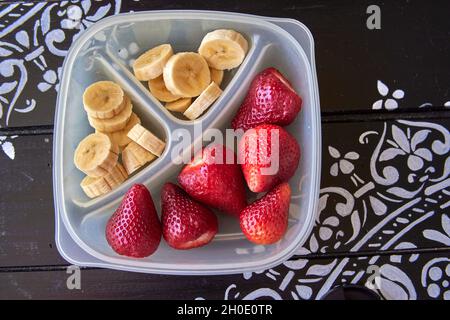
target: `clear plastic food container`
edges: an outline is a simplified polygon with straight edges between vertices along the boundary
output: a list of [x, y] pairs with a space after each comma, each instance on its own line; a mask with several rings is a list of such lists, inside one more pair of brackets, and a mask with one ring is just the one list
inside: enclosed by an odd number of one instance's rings
[[[289, 258], [307, 239], [314, 224], [320, 181], [321, 153], [320, 108], [315, 66], [313, 38], [308, 29], [297, 21], [289, 19], [260, 17], [234, 13], [183, 10], [179, 11], [158, 11], [120, 14], [104, 19], [90, 27], [74, 42], [65, 60], [57, 103], [53, 151], [54, 169], [53, 173], [56, 225], [56, 244], [61, 255], [71, 263], [83, 266], [92, 266], [139, 272], [185, 275], [207, 275], [240, 273], [270, 268]], [[107, 220], [118, 206], [127, 189], [136, 183], [142, 183], [149, 188], [158, 211], [160, 211], [160, 190], [165, 181], [175, 182], [182, 165], [174, 165], [169, 157], [174, 144], [170, 133], [177, 128], [185, 128], [198, 139], [200, 134], [193, 131], [194, 124], [200, 122], [204, 131], [210, 128], [224, 129], [230, 126], [230, 122], [240, 105], [254, 76], [265, 68], [272, 66], [278, 68], [290, 81], [303, 100], [302, 110], [294, 123], [286, 129], [296, 137], [302, 150], [302, 157], [295, 176], [290, 180], [292, 191], [288, 231], [282, 240], [275, 244], [266, 246], [256, 245], [248, 241], [240, 230], [238, 220], [219, 213], [219, 232], [211, 243], [203, 247], [187, 251], [173, 250], [162, 240], [158, 250], [148, 258], [136, 259], [118, 255], [109, 246], [105, 237], [105, 228]], [[98, 80], [112, 80], [121, 85], [133, 102], [134, 110], [147, 128], [166, 141], [167, 145], [162, 156], [131, 177], [119, 187], [108, 194], [94, 199], [89, 199], [79, 186], [84, 175], [74, 166], [73, 159], [75, 149], [82, 138], [94, 131], [89, 125], [87, 116], [82, 106], [82, 94], [87, 86]], [[196, 121], [185, 120], [166, 110], [149, 92], [145, 85], [134, 78], [131, 67], [132, 61], [146, 50], [162, 43], [171, 43], [175, 52], [196, 51], [204, 35], [217, 28], [233, 29], [243, 34], [249, 42], [249, 51], [242, 65], [231, 72], [226, 72], [222, 86], [224, 94]]]

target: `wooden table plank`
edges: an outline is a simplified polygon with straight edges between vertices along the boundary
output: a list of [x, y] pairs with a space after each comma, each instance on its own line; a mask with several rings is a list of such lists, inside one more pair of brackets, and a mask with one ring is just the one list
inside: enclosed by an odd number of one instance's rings
[[[380, 80], [388, 87], [389, 92], [384, 100], [390, 98], [395, 100], [400, 109], [416, 108], [426, 103], [441, 107], [450, 100], [449, 85], [450, 54], [448, 2], [444, 0], [432, 1], [391, 1], [381, 4], [381, 30], [367, 30], [366, 25], [366, 9], [372, 2], [368, 0], [359, 2], [347, 1], [279, 1], [275, 7], [270, 0], [256, 1], [220, 2], [191, 1], [187, 3], [160, 1], [121, 1], [110, 0], [101, 2], [92, 2], [87, 12], [82, 11], [81, 20], [75, 21], [76, 29], [67, 24], [67, 9], [69, 5], [81, 6], [67, 2], [36, 3], [23, 8], [30, 13], [23, 23], [15, 23], [15, 17], [4, 16], [14, 28], [0, 38], [11, 53], [5, 57], [2, 75], [14, 87], [10, 92], [2, 94], [4, 99], [0, 127], [16, 127], [52, 124], [61, 66], [67, 50], [79, 32], [80, 22], [83, 27], [89, 23], [89, 19], [101, 6], [105, 17], [120, 12], [173, 9], [200, 9], [234, 11], [262, 15], [294, 18], [306, 24], [314, 35], [316, 46], [316, 55], [322, 112], [369, 111], [371, 107], [380, 97], [376, 82]], [[36, 37], [29, 32], [41, 19], [49, 22], [49, 27], [43, 26], [38, 27]], [[404, 98], [391, 98], [397, 88], [405, 92]], [[391, 101], [378, 112], [384, 112], [386, 108], [393, 108], [395, 102]], [[0, 10], [5, 10], [8, 5], [0, 5]], [[27, 46], [25, 39], [29, 39], [31, 44]], [[20, 5], [13, 10], [21, 10]]]
[[[450, 118], [440, 120], [402, 121], [391, 121], [329, 122], [323, 123], [323, 148], [321, 198], [320, 214], [310, 239], [296, 254], [330, 254], [352, 252], [444, 247], [448, 246], [448, 236], [445, 231], [448, 227], [449, 173], [445, 171], [446, 161], [449, 157], [450, 137], [447, 129], [450, 125]], [[0, 267], [13, 267], [35, 265], [56, 265], [65, 263], [59, 255], [54, 244], [54, 218], [51, 163], [52, 139], [51, 135], [33, 135], [6, 139], [2, 143], [12, 143], [15, 148], [15, 159], [11, 160], [6, 154], [0, 151], [0, 235]], [[402, 154], [400, 146], [412, 148], [413, 141], [421, 140], [410, 154]], [[383, 178], [383, 171], [391, 177], [398, 175], [398, 181], [389, 181], [388, 177]], [[422, 160], [414, 158], [414, 151], [420, 156]], [[396, 158], [387, 159], [397, 153]], [[371, 158], [378, 159], [371, 164]], [[393, 188], [402, 186], [403, 190]]]
[[316, 259], [308, 260], [299, 259], [273, 269], [258, 273], [239, 275], [203, 277], [151, 275], [98, 269], [80, 270], [80, 289], [69, 290], [66, 283], [74, 284], [73, 271], [11, 272], [0, 272], [0, 299], [159, 299], [163, 300], [174, 299], [253, 299], [257, 298], [270, 299], [317, 299], [336, 286], [344, 284], [364, 285], [368, 280], [375, 285], [374, 274], [380, 277], [380, 289], [375, 291], [387, 299], [450, 299], [449, 283], [450, 275], [450, 252], [435, 253], [343, 258]]
[[65, 262], [59, 255], [54, 243], [54, 217], [52, 187], [52, 137], [48, 135], [37, 135], [35, 136], [21, 136], [12, 139], [8, 137], [3, 143], [11, 142], [15, 150], [15, 157], [12, 161], [4, 152], [0, 151], [0, 191], [0, 264], [17, 266], [43, 264], [60, 264]]

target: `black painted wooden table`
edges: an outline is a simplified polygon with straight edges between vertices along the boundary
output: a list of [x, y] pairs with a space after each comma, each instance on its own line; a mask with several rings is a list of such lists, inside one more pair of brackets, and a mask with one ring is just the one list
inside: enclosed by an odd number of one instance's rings
[[[75, 1], [20, 3], [4, 3], [0, 5], [0, 217], [0, 298], [112, 298], [253, 299], [258, 297], [281, 299], [318, 299], [333, 287], [344, 284], [364, 285], [372, 280], [372, 266], [376, 266], [380, 277], [378, 293], [386, 299], [450, 299], [450, 133], [450, 5], [448, 1], [338, 1], [211, 1], [125, 1], [116, 0], [100, 1]], [[55, 102], [63, 59], [74, 38], [95, 21], [119, 12], [183, 8], [232, 11], [262, 15], [295, 18], [308, 26], [314, 35], [322, 115], [323, 153], [320, 204], [315, 227], [308, 242], [288, 261], [270, 270], [229, 276], [191, 277], [152, 275], [88, 268], [81, 270], [81, 290], [69, 290], [66, 285], [68, 264], [58, 254], [54, 241], [54, 212], [52, 192], [52, 139]], [[381, 8], [381, 30], [370, 30], [366, 27], [367, 7], [375, 3]]]

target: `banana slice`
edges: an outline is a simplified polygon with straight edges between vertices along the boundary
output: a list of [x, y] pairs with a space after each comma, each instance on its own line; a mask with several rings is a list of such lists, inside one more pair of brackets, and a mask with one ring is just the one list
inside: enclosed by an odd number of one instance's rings
[[123, 183], [128, 177], [128, 175], [126, 171], [120, 163], [117, 164], [109, 173], [104, 176], [95, 178], [95, 177], [86, 176], [81, 182], [80, 185], [81, 187], [88, 197], [93, 198], [107, 193], [111, 191], [116, 187]]
[[182, 98], [175, 101], [166, 103], [164, 107], [170, 111], [177, 112], [181, 112], [181, 113], [187, 110], [187, 109], [190, 105], [192, 101], [192, 98]]
[[156, 78], [148, 81], [148, 83], [149, 89], [153, 96], [157, 99], [164, 102], [171, 102], [176, 100], [180, 98], [181, 97], [173, 94], [172, 93], [172, 92], [167, 89], [162, 75], [161, 75]]
[[205, 58], [209, 65], [211, 67], [219, 70], [232, 69], [240, 65], [244, 59], [248, 49], [248, 42], [241, 34], [233, 30], [219, 29], [207, 34], [203, 39], [198, 50], [199, 53]]
[[137, 142], [131, 141], [127, 146], [122, 153], [122, 161], [125, 168], [128, 174], [130, 175], [138, 169], [147, 163], [152, 161], [157, 157], [145, 149], [136, 143]]
[[219, 87], [222, 82], [224, 74], [224, 72], [223, 70], [213, 69], [215, 68], [210, 68], [211, 81], [214, 81]]
[[149, 131], [139, 124], [136, 124], [128, 133], [128, 137], [132, 140], [148, 151], [149, 151], [155, 155], [160, 156], [164, 150], [165, 146], [165, 142], [162, 141]]
[[137, 79], [141, 81], [145, 81], [156, 78], [163, 73], [163, 68], [167, 61], [173, 54], [172, 48], [170, 44], [163, 44], [149, 50], [137, 58], [133, 64], [134, 73]]
[[132, 112], [132, 106], [131, 101], [125, 94], [124, 99], [126, 104], [123, 110], [118, 114], [112, 118], [106, 119], [100, 119], [92, 117], [88, 114], [88, 119], [91, 126], [97, 130], [101, 132], [105, 132], [109, 133], [121, 130], [125, 128], [131, 116]]
[[121, 87], [116, 83], [109, 81], [99, 81], [90, 85], [85, 91], [83, 95], [83, 102], [84, 108], [89, 115], [99, 119], [108, 119], [118, 114], [125, 106], [123, 102], [124, 93]]
[[221, 95], [222, 91], [218, 85], [214, 82], [211, 83], [201, 94], [190, 106], [183, 114], [189, 119], [192, 120], [196, 119], [208, 108], [212, 105], [217, 98]]
[[127, 134], [135, 124], [141, 123], [141, 121], [138, 116], [134, 113], [132, 113], [132, 114], [124, 129], [114, 132], [106, 133], [108, 132], [103, 132], [96, 130], [96, 132], [100, 132], [105, 134], [110, 138], [112, 142], [118, 145], [120, 149], [122, 149], [128, 145], [131, 141], [130, 137], [129, 139], [127, 135]]
[[119, 149], [117, 145], [111, 142], [111, 141], [107, 135], [100, 133], [93, 133], [83, 139], [76, 148], [74, 156], [74, 162], [76, 167], [87, 175], [93, 177], [100, 177], [105, 175], [110, 172], [113, 167], [117, 165]]
[[163, 74], [165, 85], [172, 94], [184, 97], [196, 97], [206, 88], [211, 81], [209, 68], [207, 63], [201, 55], [193, 52], [184, 52], [173, 55], [168, 61], [164, 68]]

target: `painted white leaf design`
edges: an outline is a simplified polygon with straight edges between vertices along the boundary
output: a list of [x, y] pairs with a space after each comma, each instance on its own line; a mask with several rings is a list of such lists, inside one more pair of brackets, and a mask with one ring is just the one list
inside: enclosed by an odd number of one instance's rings
[[338, 218], [334, 216], [329, 216], [331, 217], [326, 218], [323, 223], [325, 225], [329, 225], [335, 227], [337, 227], [339, 224], [339, 220]]
[[385, 106], [386, 110], [393, 110], [398, 108], [398, 104], [396, 100], [392, 99], [387, 99], [385, 102]]
[[400, 243], [393, 248], [397, 249], [401, 249], [399, 250], [406, 249], [414, 249], [418, 247], [414, 244], [410, 242], [402, 242]]
[[426, 139], [431, 130], [420, 130], [414, 134], [411, 140], [411, 146], [412, 150], [416, 150], [416, 147]]
[[55, 83], [57, 80], [57, 73], [52, 70], [47, 70], [44, 74], [43, 76], [44, 80], [50, 83]]
[[428, 229], [423, 231], [423, 234], [425, 238], [441, 243], [447, 246], [450, 246], [450, 237], [445, 235], [444, 234], [440, 232], [435, 230]]
[[414, 153], [418, 156], [419, 156], [424, 159], [428, 161], [432, 161], [432, 154], [428, 149], [422, 148], [418, 148]]
[[329, 264], [325, 265], [314, 265], [309, 268], [306, 274], [306, 275], [321, 276], [325, 276], [329, 274], [331, 272], [335, 265], [337, 261], [338, 260], [335, 260]]
[[295, 251], [295, 255], [306, 255], [311, 253], [309, 249], [308, 251], [308, 249], [304, 247], [300, 247]]
[[351, 217], [351, 222], [353, 231], [353, 235], [352, 236], [346, 243], [347, 244], [351, 242], [359, 235], [361, 228], [361, 222], [358, 211], [354, 211]]
[[409, 143], [407, 137], [403, 131], [395, 125], [393, 125], [392, 128], [392, 134], [395, 141], [406, 153], [409, 153], [410, 152], [410, 148]]
[[408, 191], [403, 188], [399, 187], [393, 187], [391, 188], [390, 188], [386, 191], [388, 192], [402, 198], [407, 199], [411, 199], [418, 193], [416, 192], [412, 192]]
[[369, 198], [371, 206], [375, 214], [378, 216], [384, 215], [387, 211], [387, 206], [382, 202], [378, 199], [372, 196], [369, 197]]
[[12, 54], [12, 51], [9, 50], [4, 48], [0, 47], [0, 57], [6, 57]]
[[407, 163], [408, 167], [413, 171], [417, 171], [423, 168], [424, 164], [423, 159], [415, 155], [410, 155], [408, 158]]
[[284, 262], [284, 265], [290, 269], [295, 270], [300, 270], [304, 268], [307, 265], [308, 261], [307, 259], [296, 259], [298, 260], [293, 260]]
[[447, 235], [450, 237], [450, 218], [445, 214], [443, 214], [441, 219], [442, 223], [442, 226]]
[[46, 34], [50, 29], [50, 12], [52, 7], [51, 6], [46, 8], [41, 16], [40, 22], [42, 33], [42, 34]]
[[332, 234], [332, 230], [330, 228], [321, 226], [319, 230], [319, 236], [321, 240], [325, 241], [331, 238]]
[[380, 269], [381, 281], [380, 286], [380, 290], [385, 298], [390, 299], [401, 300], [405, 300], [410, 299], [414, 300], [417, 298], [415, 289], [413, 284], [409, 277], [401, 270], [394, 266], [388, 264], [384, 264]]
[[342, 172], [342, 173], [346, 174], [350, 174], [354, 169], [354, 165], [352, 163], [345, 159], [341, 159], [343, 160], [339, 161], [339, 167]]
[[337, 162], [333, 164], [330, 168], [330, 173], [331, 175], [336, 177], [338, 175], [339, 169], [338, 164]]
[[347, 152], [349, 153], [345, 154], [344, 158], [352, 160], [356, 160], [359, 159], [359, 154], [355, 152], [351, 151], [352, 152]]
[[0, 85], [0, 95], [2, 95], [11, 92], [17, 85], [17, 81], [12, 81], [14, 82], [4, 82], [4, 83]]
[[377, 82], [377, 87], [378, 91], [382, 96], [386, 96], [388, 94], [389, 90], [387, 86], [382, 82], [379, 79]]
[[386, 300], [408, 300], [408, 295], [407, 293], [401, 286], [394, 282], [387, 279], [381, 278], [380, 281], [380, 289], [381, 293]]
[[330, 154], [333, 158], [338, 159], [340, 156], [340, 152], [335, 148], [331, 146], [329, 146], [328, 149]]
[[311, 252], [317, 252], [318, 248], [318, 243], [316, 238], [314, 234], [313, 233], [310, 239], [310, 242], [309, 243]]
[[2, 145], [1, 145], [4, 152], [11, 160], [14, 160], [15, 156], [15, 150], [14, 146], [11, 142], [7, 141], [5, 142], [3, 142]]
[[322, 196], [321, 196], [319, 200], [319, 204], [318, 207], [319, 213], [323, 211], [326, 208], [327, 204], [327, 203], [329, 196], [330, 195], [326, 194]]
[[37, 87], [38, 87], [38, 88], [41, 92], [45, 92], [49, 90], [51, 87], [51, 85], [45, 82], [40, 82]]
[[29, 48], [30, 45], [28, 33], [26, 31], [22, 30], [18, 32], [15, 37], [18, 42], [23, 46]]
[[393, 97], [397, 99], [402, 99], [404, 96], [404, 91], [399, 89], [395, 90], [393, 93]]
[[88, 12], [91, 6], [91, 1], [89, 0], [83, 0], [81, 3], [81, 5], [83, 9], [83, 10], [85, 13]]
[[79, 25], [79, 21], [70, 19], [65, 19], [61, 20], [60, 24], [62, 28], [71, 30], [72, 29], [76, 29], [78, 26]]
[[395, 158], [396, 156], [401, 155], [405, 155], [405, 153], [402, 149], [394, 148], [388, 148], [381, 153], [379, 160], [382, 161], [387, 161]]
[[383, 100], [377, 100], [377, 101], [373, 103], [372, 108], [374, 110], [379, 110], [381, 109], [383, 104]]
[[307, 300], [311, 298], [312, 294], [312, 289], [309, 287], [302, 285], [296, 285], [296, 287], [295, 287], [298, 294], [302, 299]]

